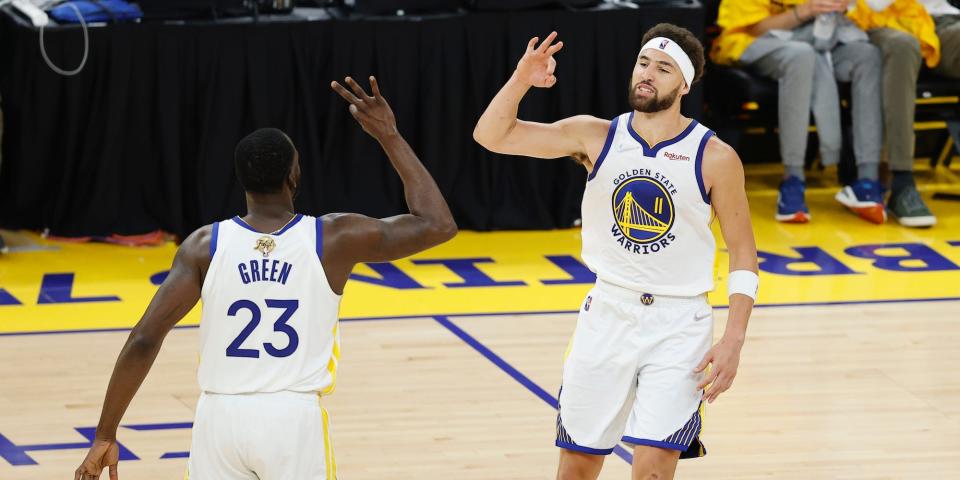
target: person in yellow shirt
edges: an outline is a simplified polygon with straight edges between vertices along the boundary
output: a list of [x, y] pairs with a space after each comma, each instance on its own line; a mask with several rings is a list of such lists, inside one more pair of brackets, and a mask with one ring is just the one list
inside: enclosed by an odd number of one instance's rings
[[887, 159], [892, 172], [891, 194], [887, 202], [888, 211], [903, 225], [909, 227], [928, 227], [936, 224], [936, 218], [923, 201], [915, 185], [913, 174], [915, 139], [913, 124], [915, 116], [916, 85], [920, 67], [925, 62], [929, 68], [939, 64], [941, 49], [933, 21], [918, 0], [859, 0], [848, 15], [851, 20], [867, 32], [872, 43], [880, 48], [883, 58], [883, 105]]
[[853, 144], [859, 178], [854, 184], [843, 187], [835, 198], [863, 218], [875, 223], [884, 223], [886, 216], [878, 176], [883, 130], [881, 105], [877, 100], [881, 95], [882, 62], [879, 50], [869, 42], [866, 34], [843, 15], [849, 5], [849, 0], [721, 0], [717, 23], [722, 30], [711, 51], [711, 58], [716, 64], [741, 66], [763, 76], [777, 80], [779, 84], [778, 104], [780, 151], [785, 170], [778, 200], [776, 219], [783, 222], [806, 223], [811, 217], [805, 201], [804, 163], [811, 110], [816, 121], [822, 163], [829, 166], [838, 163], [842, 144], [837, 80], [852, 82]]

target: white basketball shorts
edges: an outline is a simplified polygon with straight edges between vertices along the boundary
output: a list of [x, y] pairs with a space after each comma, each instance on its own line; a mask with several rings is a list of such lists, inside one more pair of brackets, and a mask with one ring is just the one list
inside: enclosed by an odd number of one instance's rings
[[565, 357], [559, 403], [556, 445], [561, 448], [598, 455], [610, 454], [617, 442], [679, 450], [683, 459], [705, 456], [705, 450], [699, 440], [702, 422], [702, 390], [696, 388], [705, 374], [692, 372], [711, 347], [713, 333], [712, 310], [704, 295], [693, 297], [674, 297], [645, 294], [598, 281], [581, 307], [575, 331]]
[[293, 479], [336, 480], [336, 468], [330, 436], [328, 415], [319, 402], [319, 394], [283, 391], [274, 393], [226, 394], [202, 393], [198, 402], [192, 434], [192, 442], [186, 480], [289, 480]]

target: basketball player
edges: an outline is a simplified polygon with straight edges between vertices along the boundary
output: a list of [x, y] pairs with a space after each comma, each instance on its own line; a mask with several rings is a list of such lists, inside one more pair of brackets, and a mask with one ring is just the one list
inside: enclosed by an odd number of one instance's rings
[[198, 402], [188, 469], [190, 480], [250, 480], [336, 479], [336, 469], [331, 446], [327, 412], [320, 405], [318, 396], [333, 392], [339, 355], [338, 311], [344, 286], [355, 263], [380, 262], [409, 256], [451, 239], [458, 229], [436, 184], [397, 129], [394, 114], [371, 76], [371, 97], [350, 77], [344, 79], [351, 92], [335, 81], [330, 86], [350, 104], [349, 111], [367, 133], [379, 141], [404, 184], [406, 203], [411, 213], [380, 220], [357, 214], [331, 214], [316, 218], [294, 213], [293, 199], [300, 183], [299, 155], [290, 139], [278, 129], [259, 129], [240, 141], [235, 154], [237, 176], [246, 193], [247, 215], [204, 226], [186, 238], [176, 254], [171, 271], [122, 349], [112, 376], [92, 447], [75, 474], [75, 480], [97, 479], [108, 466], [111, 479], [117, 479], [118, 447], [115, 439], [121, 418], [150, 368], [168, 331], [202, 298], [201, 355], [198, 376], [202, 392]]
[[[537, 47], [538, 38], [531, 39], [511, 78], [491, 102], [476, 126], [474, 138], [493, 152], [547, 158], [574, 157], [589, 171], [582, 203], [582, 258], [597, 276], [597, 282], [584, 301], [564, 365], [555, 445], [561, 447], [558, 479], [595, 479], [605, 458], [621, 440], [633, 446], [633, 479], [673, 478], [678, 459], [705, 455], [699, 440], [703, 399], [711, 402], [732, 385], [758, 285], [756, 249], [744, 187], [744, 174], [738, 155], [706, 127], [680, 114], [680, 99], [701, 76], [704, 63], [702, 45], [687, 29], [661, 23], [645, 33], [629, 86], [630, 111], [610, 120], [581, 115], [546, 124], [517, 120], [518, 103], [530, 87], [549, 88], [556, 84], [554, 55], [563, 47], [554, 31]], [[730, 257], [730, 309], [725, 335], [712, 349], [712, 310], [704, 295], [713, 289], [715, 242], [711, 229], [713, 211], [719, 219]]]

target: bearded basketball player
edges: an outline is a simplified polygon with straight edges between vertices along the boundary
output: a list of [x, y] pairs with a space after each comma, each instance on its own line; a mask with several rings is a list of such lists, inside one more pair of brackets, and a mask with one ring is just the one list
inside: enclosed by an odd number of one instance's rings
[[[557, 83], [555, 54], [564, 46], [554, 31], [538, 46], [538, 38], [531, 39], [511, 78], [493, 99], [475, 127], [474, 139], [492, 152], [543, 158], [575, 157], [588, 171], [582, 206], [582, 258], [598, 279], [583, 303], [563, 367], [556, 444], [561, 449], [558, 479], [596, 479], [605, 457], [621, 441], [633, 446], [633, 479], [672, 479], [679, 459], [705, 455], [700, 439], [703, 401], [712, 402], [733, 384], [747, 325], [758, 290], [757, 255], [744, 183], [744, 173], [738, 154], [707, 127], [680, 114], [680, 99], [703, 74], [703, 46], [689, 30], [661, 23], [644, 34], [629, 86], [630, 111], [610, 120], [581, 115], [546, 124], [518, 120], [518, 105], [530, 87], [549, 88]], [[722, 339], [713, 346], [712, 312], [705, 295], [714, 288], [715, 240], [710, 227], [716, 213], [730, 257], [728, 322]]]
[[349, 103], [349, 111], [362, 127], [379, 142], [402, 180], [409, 213], [381, 220], [344, 212], [315, 218], [295, 213], [293, 199], [300, 183], [299, 153], [290, 139], [278, 129], [259, 129], [238, 142], [235, 154], [236, 173], [246, 195], [247, 214], [202, 227], [184, 240], [174, 259], [172, 269], [124, 345], [111, 378], [93, 445], [75, 474], [75, 480], [97, 479], [106, 468], [112, 480], [117, 480], [118, 447], [116, 436], [120, 420], [152, 365], [169, 330], [202, 299], [201, 356], [198, 373], [201, 395], [197, 405], [187, 476], [188, 480], [335, 480], [337, 476], [327, 413], [318, 398], [333, 391], [340, 354], [338, 316], [341, 297], [350, 272], [357, 263], [386, 261], [405, 257], [452, 239], [458, 229], [439, 188], [398, 131], [393, 112], [371, 76], [372, 97], [350, 77], [345, 78], [350, 90], [335, 81], [330, 86]]

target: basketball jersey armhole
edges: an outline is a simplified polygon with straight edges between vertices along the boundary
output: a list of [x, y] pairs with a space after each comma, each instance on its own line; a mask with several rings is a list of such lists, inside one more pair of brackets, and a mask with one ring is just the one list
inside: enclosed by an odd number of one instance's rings
[[220, 222], [216, 222], [212, 224], [212, 231], [210, 240], [209, 251], [210, 258], [212, 262], [212, 260], [216, 251], [218, 242], [219, 228]]
[[[208, 266], [203, 278], [201, 286], [201, 301], [207, 296], [208, 284], [212, 284], [218, 270], [218, 266], [216, 260], [216, 253], [219, 247], [221, 234], [221, 227], [224, 222], [219, 221], [212, 223], [209, 251], [210, 258]], [[227, 226], [228, 230], [230, 225]]]
[[611, 122], [604, 145], [587, 179], [588, 182], [595, 177], [610, 149], [618, 127], [620, 116], [616, 116]]
[[695, 164], [694, 168], [697, 182], [702, 198], [703, 202], [709, 206], [711, 203], [710, 196], [706, 190], [702, 172], [702, 164], [705, 148], [710, 138], [714, 136], [714, 132], [712, 130], [708, 130], [704, 134], [700, 142], [696, 156]]
[[323, 221], [321, 217], [315, 217], [316, 243], [315, 247], [318, 260], [322, 261], [323, 255]]
[[320, 269], [320, 276], [322, 284], [322, 289], [338, 300], [342, 299], [343, 294], [334, 292], [331, 286], [329, 278], [326, 275], [326, 269], [322, 262], [323, 256], [323, 247], [324, 243], [323, 238], [324, 227], [322, 217], [314, 217], [315, 221], [315, 251], [318, 265]]

